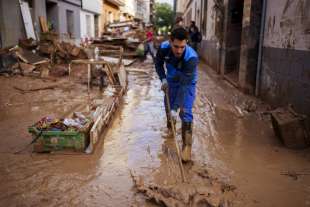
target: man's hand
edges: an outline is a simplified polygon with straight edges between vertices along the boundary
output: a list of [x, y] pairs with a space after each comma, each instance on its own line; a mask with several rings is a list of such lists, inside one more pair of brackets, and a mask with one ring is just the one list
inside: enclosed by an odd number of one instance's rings
[[167, 92], [168, 87], [168, 83], [166, 79], [162, 79], [162, 81], [161, 90], [165, 92], [166, 90]]
[[175, 122], [177, 119], [177, 115], [178, 115], [177, 111], [173, 110], [171, 110], [170, 114], [173, 121]]

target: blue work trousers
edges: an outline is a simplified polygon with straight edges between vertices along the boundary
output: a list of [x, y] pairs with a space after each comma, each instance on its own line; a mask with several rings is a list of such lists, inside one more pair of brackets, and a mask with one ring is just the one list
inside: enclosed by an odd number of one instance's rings
[[[180, 107], [180, 112], [179, 116], [183, 122], [192, 122], [193, 120], [193, 115], [192, 110], [195, 98], [196, 85], [197, 84], [193, 83], [189, 85], [183, 86], [179, 84], [171, 83], [168, 82], [168, 88], [170, 103], [171, 110], [175, 110], [176, 112]], [[165, 96], [165, 106], [166, 112], [168, 112], [166, 98]]]

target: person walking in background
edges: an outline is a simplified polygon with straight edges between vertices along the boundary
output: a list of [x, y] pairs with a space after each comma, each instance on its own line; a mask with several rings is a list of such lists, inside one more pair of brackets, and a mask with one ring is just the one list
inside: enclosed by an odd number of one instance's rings
[[198, 28], [195, 23], [195, 21], [191, 21], [191, 24], [189, 28], [190, 41], [190, 45], [197, 53], [198, 46], [202, 39], [201, 33], [200, 33]]
[[179, 17], [176, 18], [175, 23], [172, 28], [172, 31], [177, 28], [182, 27], [184, 27], [183, 18], [179, 16]]
[[154, 63], [155, 59], [155, 55], [154, 52], [155, 54], [154, 43], [154, 38], [153, 29], [152, 25], [150, 25], [145, 28], [147, 28], [146, 31], [145, 49], [144, 54], [144, 58], [146, 59], [148, 53], [150, 53], [151, 56], [153, 60]]

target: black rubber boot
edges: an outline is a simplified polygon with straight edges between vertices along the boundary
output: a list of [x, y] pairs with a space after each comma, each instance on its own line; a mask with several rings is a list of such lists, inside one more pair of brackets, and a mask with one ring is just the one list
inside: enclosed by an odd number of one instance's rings
[[192, 122], [182, 122], [182, 139], [183, 143], [182, 148], [182, 160], [183, 162], [187, 162], [191, 161], [191, 157], [192, 139]]

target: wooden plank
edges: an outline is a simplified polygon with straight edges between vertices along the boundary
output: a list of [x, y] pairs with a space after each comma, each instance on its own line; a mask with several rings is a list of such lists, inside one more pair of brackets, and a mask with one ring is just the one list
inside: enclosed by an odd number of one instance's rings
[[46, 63], [50, 62], [46, 59], [42, 57], [37, 54], [32, 53], [31, 51], [19, 49], [20, 50], [15, 52], [15, 53], [17, 57], [21, 60], [26, 63], [30, 63], [34, 65], [45, 63]]
[[114, 82], [110, 72], [107, 63], [104, 67], [104, 69], [108, 77], [108, 79], [111, 85], [112, 84], [113, 86]]
[[113, 114], [116, 110], [120, 103], [120, 99], [123, 93], [124, 89], [122, 88], [119, 92], [117, 96], [114, 98], [113, 102], [102, 110], [101, 111], [97, 118], [97, 119], [94, 124], [90, 131], [90, 145], [88, 148], [87, 153], [92, 153], [95, 147], [95, 146], [99, 140], [101, 134], [103, 130], [103, 127], [108, 125], [108, 124], [111, 119]]
[[45, 60], [39, 61], [31, 64], [36, 65], [47, 63], [49, 63], [49, 60], [47, 59]]
[[107, 49], [100, 49], [99, 52], [102, 53], [109, 53], [118, 54], [121, 52], [119, 50]]
[[122, 47], [120, 46], [111, 45], [105, 44], [93, 44], [89, 47], [97, 47], [101, 48], [112, 49], [118, 50]]
[[26, 32], [26, 33], [27, 38], [34, 38], [32, 39], [36, 40], [36, 38], [34, 30], [33, 23], [30, 12], [28, 2], [20, 1], [20, 6], [23, 19]]
[[121, 65], [119, 68], [118, 75], [118, 79], [119, 77], [120, 84], [123, 88], [127, 88], [127, 73], [124, 67], [124, 65]]
[[46, 19], [42, 16], [39, 16], [39, 20], [42, 32], [45, 33], [49, 32], [48, 31], [48, 27]]
[[113, 70], [110, 65], [111, 64], [106, 63], [108, 72], [111, 77], [112, 82], [111, 83], [112, 85], [116, 85], [116, 81], [114, 75]]
[[132, 68], [128, 69], [127, 67], [126, 71], [129, 72], [133, 72], [142, 73], [148, 75], [149, 73], [140, 69], [136, 69]]
[[100, 133], [101, 133], [102, 129], [103, 126], [105, 122], [104, 121], [104, 115], [106, 114], [108, 106], [107, 108], [102, 109], [100, 113], [98, 115], [95, 121], [93, 126], [90, 131], [90, 142], [93, 146], [94, 145], [98, 142]]
[[17, 57], [25, 63], [29, 63], [29, 62], [22, 54], [17, 51], [15, 53]]
[[107, 62], [103, 60], [86, 59], [85, 59], [80, 59], [76, 60], [72, 60], [71, 63], [78, 64], [106, 64]]
[[120, 67], [122, 64], [123, 60], [123, 56], [124, 50], [122, 46], [120, 49], [119, 59], [119, 63], [118, 63]]
[[68, 69], [69, 71], [68, 72], [70, 77], [71, 71], [72, 66], [71, 63], [69, 63], [69, 68]]
[[88, 71], [88, 92], [90, 92], [91, 76], [91, 65], [89, 64], [87, 65]]

